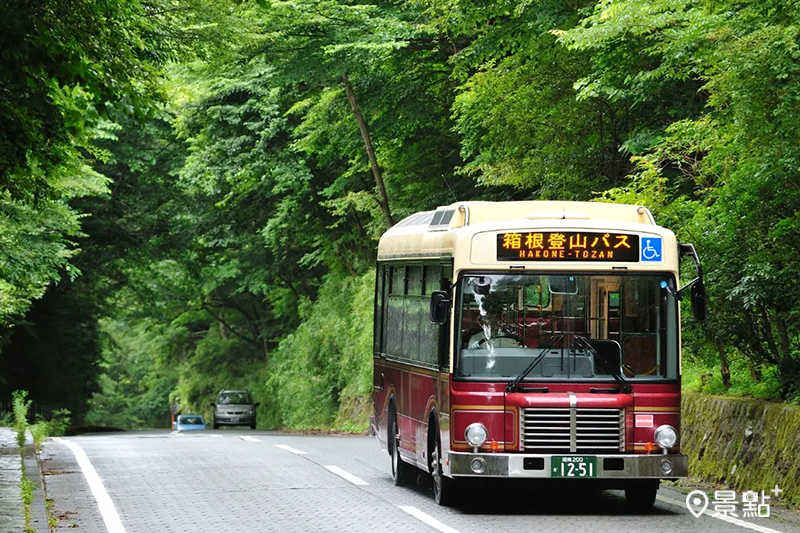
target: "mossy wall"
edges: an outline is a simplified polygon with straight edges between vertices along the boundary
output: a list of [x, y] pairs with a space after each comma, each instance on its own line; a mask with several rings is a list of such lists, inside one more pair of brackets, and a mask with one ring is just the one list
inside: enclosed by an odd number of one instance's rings
[[745, 399], [725, 398], [689, 393], [682, 396], [682, 450], [689, 455], [690, 476], [711, 482], [724, 484], [734, 489], [759, 491], [773, 488], [776, 484], [782, 489], [781, 498], [794, 504], [800, 504], [800, 408], [796, 407]]

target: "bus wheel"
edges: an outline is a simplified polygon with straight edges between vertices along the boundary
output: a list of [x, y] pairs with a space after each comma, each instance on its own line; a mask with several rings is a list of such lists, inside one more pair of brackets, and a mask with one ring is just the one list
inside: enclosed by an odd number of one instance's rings
[[659, 486], [659, 480], [645, 480], [647, 481], [633, 482], [625, 488], [625, 495], [628, 507], [637, 512], [649, 512], [654, 504]]
[[399, 447], [400, 441], [397, 426], [396, 416], [392, 416], [389, 428], [388, 442], [389, 450], [391, 455], [392, 479], [396, 486], [403, 486], [408, 484], [411, 477], [411, 466], [404, 462], [400, 456]]
[[442, 467], [442, 455], [441, 438], [437, 436], [436, 445], [435, 449], [431, 455], [431, 472], [433, 484], [434, 498], [437, 504], [444, 506], [449, 506], [454, 502], [456, 494], [456, 481], [444, 475]]

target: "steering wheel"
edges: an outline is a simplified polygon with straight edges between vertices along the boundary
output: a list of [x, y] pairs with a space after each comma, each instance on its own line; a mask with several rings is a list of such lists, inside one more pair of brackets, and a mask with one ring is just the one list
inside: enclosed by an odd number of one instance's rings
[[651, 369], [645, 372], [638, 372], [630, 366], [626, 364], [623, 364], [622, 367], [628, 377], [633, 377], [641, 375], [652, 375], [658, 370], [660, 365], [656, 365]]
[[[510, 333], [502, 332], [497, 335], [492, 337], [493, 340], [496, 339], [508, 338], [513, 340], [515, 342], [521, 347], [525, 345], [521, 338], [516, 335]], [[476, 346], [480, 347], [488, 341], [488, 337], [484, 336], [479, 340], [477, 341]]]

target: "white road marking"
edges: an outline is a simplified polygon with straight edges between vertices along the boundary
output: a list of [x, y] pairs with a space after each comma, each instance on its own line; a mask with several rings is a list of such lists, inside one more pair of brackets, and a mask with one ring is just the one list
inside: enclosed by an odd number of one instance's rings
[[72, 451], [90, 487], [92, 493], [96, 500], [107, 530], [110, 533], [126, 533], [112, 501], [110, 497], [106, 491], [100, 478], [85, 452], [80, 446], [72, 442], [59, 438], [54, 438], [55, 441], [65, 445]]
[[[779, 531], [768, 527], [755, 524], [742, 520], [724, 515], [714, 516], [712, 511], [706, 510], [701, 514], [724, 521], [728, 523], [763, 533], [782, 533]], [[659, 495], [655, 497], [661, 501], [686, 508], [686, 503]]]
[[243, 440], [250, 442], [261, 442], [260, 440], [253, 437], [247, 436], [239, 436], [240, 439]]
[[325, 465], [324, 467], [331, 472], [341, 477], [355, 485], [359, 485], [364, 486], [369, 484], [363, 480], [349, 473], [342, 469], [337, 466], [331, 465]]
[[459, 533], [457, 530], [446, 525], [431, 516], [412, 506], [399, 506], [399, 508], [423, 522], [443, 533]]
[[307, 453], [306, 452], [293, 448], [287, 445], [273, 445], [273, 446], [297, 455], [304, 455]]

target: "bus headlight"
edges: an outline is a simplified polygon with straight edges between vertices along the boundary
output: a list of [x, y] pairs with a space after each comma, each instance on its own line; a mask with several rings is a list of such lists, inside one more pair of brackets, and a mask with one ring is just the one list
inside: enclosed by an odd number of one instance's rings
[[654, 439], [661, 448], [665, 450], [672, 448], [676, 444], [678, 436], [675, 428], [669, 425], [661, 425], [656, 430], [654, 434]]
[[466, 440], [473, 448], [477, 448], [484, 444], [488, 438], [488, 429], [482, 424], [478, 422], [469, 425], [465, 432], [465, 436]]

